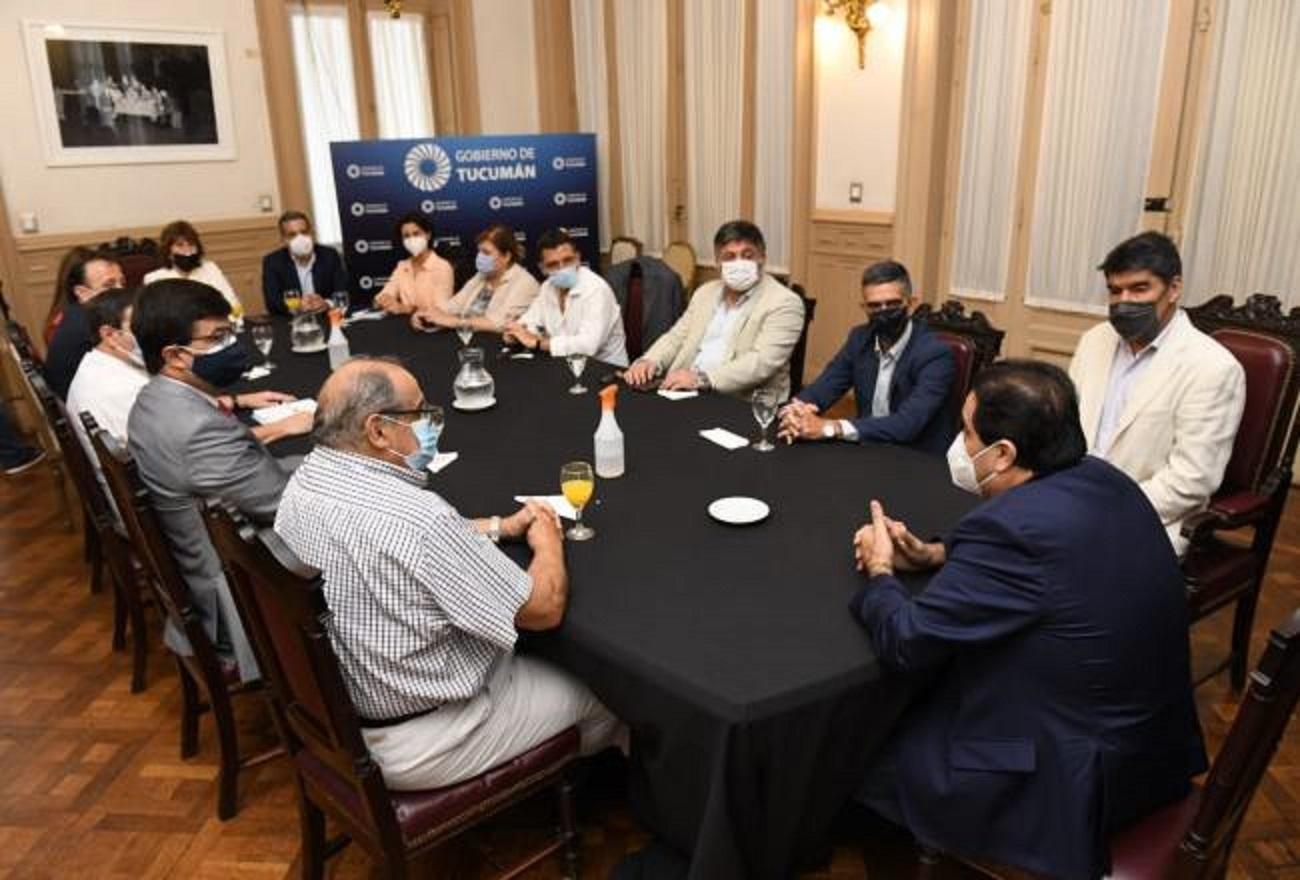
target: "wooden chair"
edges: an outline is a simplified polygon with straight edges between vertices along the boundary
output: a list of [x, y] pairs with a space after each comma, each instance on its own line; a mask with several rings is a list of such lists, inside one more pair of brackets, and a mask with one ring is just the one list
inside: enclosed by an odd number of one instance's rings
[[229, 570], [233, 592], [265, 673], [272, 683], [279, 726], [296, 770], [303, 841], [303, 878], [323, 878], [326, 857], [325, 816], [331, 817], [383, 867], [383, 875], [394, 879], [414, 875], [414, 864], [442, 843], [534, 793], [553, 787], [558, 796], [562, 828], [560, 835], [501, 876], [514, 877], [563, 849], [569, 877], [577, 877], [577, 837], [570, 786], [563, 771], [576, 758], [580, 736], [573, 726], [519, 756], [475, 778], [445, 788], [423, 791], [390, 792], [367, 748], [329, 634], [331, 615], [324, 598], [320, 572], [300, 562], [271, 529], [256, 530], [238, 512], [213, 500], [206, 506], [205, 519], [214, 544]]
[[[133, 667], [131, 692], [142, 692], [147, 685], [148, 631], [146, 610], [151, 592], [148, 572], [126, 536], [125, 528], [98, 477], [91, 459], [85, 452], [79, 438], [73, 437], [75, 445], [66, 455], [74, 477], [84, 471], [83, 476], [76, 478], [78, 483], [88, 477], [101, 498], [103, 518], [100, 529], [100, 540], [109, 568], [114, 588], [114, 618], [112, 644], [114, 650], [124, 650], [126, 624], [130, 622], [133, 653]], [[87, 438], [91, 439], [95, 460], [101, 461], [106, 453], [101, 439], [95, 437], [101, 430], [93, 416], [84, 411], [79, 415]]]
[[[70, 490], [59, 445], [33, 382], [33, 378], [43, 378], [37, 361], [27, 355], [31, 353], [30, 341], [21, 325], [11, 321], [5, 324], [9, 343], [6, 347], [14, 363], [20, 393], [17, 399], [23, 402], [36, 421], [38, 442], [46, 454], [46, 462], [53, 478], [65, 526], [69, 532], [76, 531], [72, 500], [69, 496]], [[92, 561], [94, 551], [92, 538], [86, 530], [85, 557], [88, 563]], [[98, 589], [96, 577], [92, 576], [92, 592]]]
[[957, 365], [949, 404], [959, 427], [961, 409], [977, 374], [998, 358], [1005, 332], [994, 327], [982, 312], [974, 311], [967, 316], [963, 302], [949, 299], [936, 311], [927, 303], [922, 303], [916, 310], [913, 320], [920, 320], [949, 346]]
[[693, 292], [696, 273], [696, 254], [692, 245], [684, 241], [673, 241], [663, 251], [661, 259], [675, 271], [681, 279], [685, 291], [688, 298]]
[[[1219, 296], [1186, 311], [1195, 325], [1225, 346], [1241, 363], [1246, 373], [1246, 405], [1223, 481], [1206, 510], [1184, 522], [1183, 534], [1191, 543], [1183, 564], [1192, 621], [1198, 620], [1230, 604], [1235, 605], [1230, 655], [1199, 680], [1203, 681], [1228, 667], [1232, 686], [1238, 690], [1244, 685], [1255, 609], [1291, 483], [1292, 467], [1300, 432], [1297, 428], [1297, 396], [1300, 391], [1300, 309], [1285, 317], [1277, 298], [1256, 293], [1238, 308], [1229, 296]], [[1224, 540], [1221, 535], [1242, 530], [1249, 526], [1254, 530], [1251, 539]]]
[[790, 283], [789, 288], [799, 295], [803, 302], [804, 308], [804, 317], [801, 333], [791, 354], [790, 367], [791, 387], [790, 392], [792, 397], [803, 389], [808, 334], [810, 326], [814, 318], [817, 303], [816, 299], [808, 297], [804, 287], [797, 283]]
[[124, 236], [109, 242], [102, 243], [98, 249], [113, 254], [118, 260], [122, 268], [127, 289], [143, 284], [144, 275], [162, 266], [156, 242], [150, 238], [137, 239]]
[[280, 747], [246, 757], [240, 755], [231, 697], [246, 694], [265, 696], [262, 680], [241, 683], [238, 668], [221, 660], [206, 632], [175, 561], [135, 465], [128, 452], [108, 433], [100, 428], [91, 435], [104, 474], [133, 546], [148, 570], [157, 603], [169, 623], [188, 640], [192, 652], [188, 655], [174, 653], [182, 687], [181, 756], [188, 759], [198, 752], [198, 717], [210, 710], [214, 719], [220, 748], [217, 816], [224, 821], [237, 813], [237, 779], [239, 771], [252, 768], [285, 753]]
[[[1257, 669], [1250, 675], [1250, 685], [1225, 740], [1202, 786], [1195, 786], [1187, 796], [1142, 819], [1110, 838], [1112, 867], [1109, 880], [1216, 880], [1226, 876], [1232, 849], [1247, 809], [1284, 735], [1300, 696], [1300, 610], [1282, 626], [1273, 630]], [[1025, 871], [972, 861], [965, 862], [983, 874], [1003, 880], [1034, 877]]]
[[609, 251], [609, 265], [613, 265], [640, 257], [643, 249], [642, 243], [638, 239], [626, 236], [619, 236], [612, 239]]

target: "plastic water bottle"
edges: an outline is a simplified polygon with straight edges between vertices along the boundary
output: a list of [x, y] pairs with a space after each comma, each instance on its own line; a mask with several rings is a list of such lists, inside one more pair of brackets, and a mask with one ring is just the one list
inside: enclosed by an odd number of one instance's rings
[[624, 445], [624, 437], [615, 417], [615, 404], [618, 387], [612, 383], [600, 391], [602, 413], [600, 422], [594, 436], [594, 459], [596, 476], [604, 479], [622, 476], [625, 470]]
[[350, 359], [350, 347], [347, 339], [341, 328], [343, 313], [338, 309], [332, 309], [330, 313], [331, 329], [327, 344], [329, 361], [331, 371], [336, 370]]

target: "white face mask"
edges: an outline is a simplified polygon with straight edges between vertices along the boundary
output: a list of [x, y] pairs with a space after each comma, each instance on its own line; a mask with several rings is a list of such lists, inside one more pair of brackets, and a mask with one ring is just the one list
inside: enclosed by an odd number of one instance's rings
[[428, 239], [422, 235], [414, 235], [403, 238], [403, 244], [405, 248], [412, 257], [417, 257], [428, 249]]
[[958, 433], [947, 451], [947, 459], [953, 484], [957, 487], [973, 494], [981, 494], [982, 486], [997, 474], [992, 471], [982, 479], [977, 478], [974, 464], [974, 460], [993, 448], [993, 445], [986, 446], [973, 456], [967, 452], [963, 433]]
[[292, 237], [287, 244], [291, 254], [297, 257], [305, 257], [309, 255], [313, 252], [313, 239], [308, 235], [304, 233], [299, 233]]
[[720, 273], [725, 285], [731, 290], [743, 293], [749, 290], [759, 281], [760, 275], [759, 265], [756, 261], [744, 259], [735, 259], [721, 263]]

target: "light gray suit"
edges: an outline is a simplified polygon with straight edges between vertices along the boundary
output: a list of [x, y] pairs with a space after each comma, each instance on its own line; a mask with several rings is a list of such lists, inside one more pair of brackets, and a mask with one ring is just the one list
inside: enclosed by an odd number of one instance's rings
[[[128, 418], [128, 444], [166, 536], [210, 638], [215, 642], [221, 634], [231, 643], [244, 681], [258, 678], [258, 669], [249, 642], [241, 624], [218, 557], [208, 537], [199, 509], [203, 499], [220, 496], [257, 521], [272, 522], [289, 473], [237, 418], [218, 409], [210, 398], [186, 384], [156, 374], [139, 394]], [[175, 652], [188, 653], [190, 648], [182, 633], [168, 626], [165, 641]]]

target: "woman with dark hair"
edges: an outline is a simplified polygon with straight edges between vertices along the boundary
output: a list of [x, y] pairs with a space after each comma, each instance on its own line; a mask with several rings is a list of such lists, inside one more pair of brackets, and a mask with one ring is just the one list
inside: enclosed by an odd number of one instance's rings
[[397, 263], [388, 281], [374, 300], [374, 306], [390, 313], [411, 315], [412, 327], [424, 329], [417, 314], [439, 308], [444, 309], [451, 298], [454, 285], [454, 274], [450, 263], [437, 255], [432, 249], [433, 227], [430, 221], [420, 213], [410, 212], [400, 218], [395, 229], [396, 237], [410, 256]]
[[164, 227], [160, 233], [159, 254], [165, 266], [149, 273], [144, 278], [144, 285], [160, 280], [182, 278], [201, 282], [218, 290], [231, 306], [233, 317], [239, 317], [243, 311], [242, 303], [227, 278], [215, 262], [205, 257], [205, 252], [198, 233], [194, 226], [185, 220], [176, 220]]
[[477, 236], [476, 273], [444, 306], [418, 311], [415, 318], [427, 326], [434, 325], [451, 328], [467, 327], [479, 332], [500, 332], [524, 313], [538, 294], [539, 286], [535, 278], [519, 264], [523, 257], [523, 247], [519, 244], [511, 227], [498, 223], [490, 226]]

